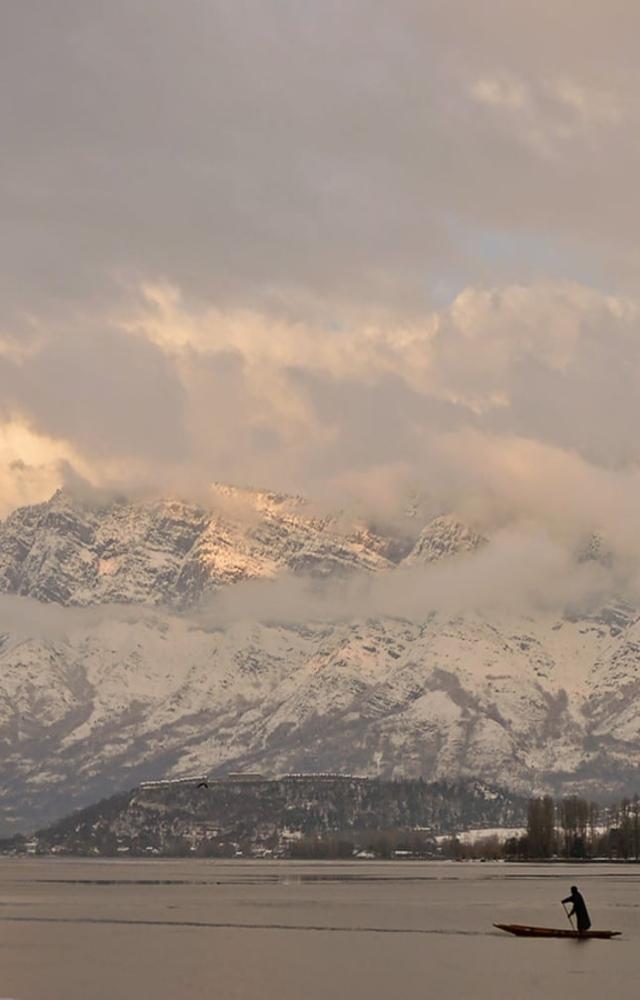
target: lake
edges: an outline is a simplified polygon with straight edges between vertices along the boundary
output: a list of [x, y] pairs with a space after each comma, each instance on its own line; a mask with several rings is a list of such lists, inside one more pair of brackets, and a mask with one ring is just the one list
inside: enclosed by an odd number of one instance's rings
[[[0, 860], [0, 997], [15, 1000], [247, 1000], [402, 1000], [417, 997], [528, 1000], [532, 998], [636, 998], [640, 963], [640, 867], [607, 865], [581, 866], [419, 862], [268, 862], [175, 860], [80, 860], [34, 858]], [[559, 901], [577, 884], [586, 898], [595, 928], [622, 930], [623, 937], [609, 942], [517, 939], [491, 927], [494, 921], [569, 927]]]

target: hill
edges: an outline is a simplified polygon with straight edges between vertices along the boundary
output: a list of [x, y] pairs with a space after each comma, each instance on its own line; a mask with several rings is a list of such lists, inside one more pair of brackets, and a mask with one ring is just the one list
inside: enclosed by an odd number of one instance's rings
[[78, 812], [36, 834], [38, 852], [100, 854], [232, 856], [239, 852], [246, 856], [288, 855], [318, 839], [381, 844], [386, 833], [392, 845], [391, 834], [418, 832], [423, 845], [435, 846], [435, 838], [472, 827], [516, 826], [523, 823], [527, 805], [519, 798], [474, 782], [455, 785], [443, 783], [427, 784], [421, 780], [391, 781], [339, 775], [292, 775], [270, 780], [263, 778], [209, 781], [204, 787], [195, 782], [153, 784], [120, 794]]

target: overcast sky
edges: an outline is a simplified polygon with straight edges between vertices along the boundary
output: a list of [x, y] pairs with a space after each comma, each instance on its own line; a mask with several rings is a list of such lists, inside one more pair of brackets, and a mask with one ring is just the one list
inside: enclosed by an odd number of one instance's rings
[[625, 0], [108, 0], [5, 0], [0, 35], [2, 254], [0, 270], [0, 512], [47, 497], [60, 483], [77, 480], [200, 496], [211, 479], [271, 488], [379, 509], [416, 485], [475, 522], [540, 521], [551, 530], [603, 528], [625, 546], [640, 536], [639, 430], [640, 426], [640, 107], [640, 6]]

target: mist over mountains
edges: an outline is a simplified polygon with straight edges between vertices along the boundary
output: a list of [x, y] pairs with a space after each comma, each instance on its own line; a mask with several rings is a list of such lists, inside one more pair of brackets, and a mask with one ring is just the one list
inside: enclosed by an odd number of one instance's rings
[[208, 507], [175, 500], [131, 500], [57, 492], [49, 502], [16, 510], [0, 527], [0, 792], [5, 834], [35, 826], [141, 780], [205, 772], [215, 775], [246, 768], [273, 775], [296, 771], [336, 771], [377, 776], [456, 780], [473, 777], [523, 793], [548, 789], [603, 795], [632, 787], [640, 757], [640, 620], [607, 543], [591, 536], [564, 548], [526, 527], [512, 526], [486, 534], [448, 514], [431, 515], [415, 498], [406, 505], [404, 517], [386, 526], [316, 509], [304, 499], [217, 486]]

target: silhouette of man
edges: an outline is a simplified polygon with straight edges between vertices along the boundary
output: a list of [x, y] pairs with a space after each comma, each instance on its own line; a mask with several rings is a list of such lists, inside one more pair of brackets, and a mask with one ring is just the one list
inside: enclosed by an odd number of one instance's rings
[[571, 886], [571, 895], [562, 901], [563, 904], [568, 903], [572, 903], [572, 908], [569, 914], [570, 917], [575, 915], [579, 933], [587, 932], [591, 926], [591, 922], [584, 899], [576, 886]]

